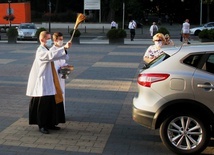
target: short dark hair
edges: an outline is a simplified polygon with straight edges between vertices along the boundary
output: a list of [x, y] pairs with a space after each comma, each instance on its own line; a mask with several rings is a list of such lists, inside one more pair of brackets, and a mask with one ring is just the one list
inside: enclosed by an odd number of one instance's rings
[[55, 32], [53, 35], [53, 39], [54, 41], [58, 39], [58, 38], [63, 36], [64, 35], [60, 32]]

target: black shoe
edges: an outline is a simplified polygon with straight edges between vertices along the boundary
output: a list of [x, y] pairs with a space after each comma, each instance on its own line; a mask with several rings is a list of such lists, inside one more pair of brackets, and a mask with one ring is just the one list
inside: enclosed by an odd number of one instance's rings
[[39, 131], [44, 134], [49, 134], [49, 133], [48, 129], [41, 127], [43, 128], [39, 128]]
[[50, 130], [60, 130], [61, 128], [56, 126], [52, 126], [47, 128]]
[[191, 44], [189, 41], [187, 44]]

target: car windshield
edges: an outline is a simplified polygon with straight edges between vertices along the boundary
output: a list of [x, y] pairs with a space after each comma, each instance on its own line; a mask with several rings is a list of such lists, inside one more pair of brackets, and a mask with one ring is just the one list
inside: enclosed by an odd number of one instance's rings
[[214, 23], [207, 23], [202, 26], [206, 27], [213, 27], [214, 25]]
[[20, 28], [23, 29], [35, 29], [35, 26], [33, 25], [21, 25]]
[[144, 65], [143, 69], [146, 69], [151, 68], [166, 60], [166, 59], [170, 57], [171, 56], [165, 53], [162, 54], [158, 57], [149, 63]]

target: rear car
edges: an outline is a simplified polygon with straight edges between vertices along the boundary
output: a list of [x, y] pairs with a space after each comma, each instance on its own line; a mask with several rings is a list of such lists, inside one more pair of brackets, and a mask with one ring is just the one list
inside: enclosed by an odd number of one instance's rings
[[163, 48], [164, 53], [153, 61], [143, 67], [143, 68], [139, 73], [137, 81], [138, 87], [138, 93], [133, 100], [133, 120], [141, 125], [151, 129], [160, 129], [160, 136], [164, 145], [172, 151], [178, 154], [196, 154], [202, 152], [207, 146], [211, 138], [214, 137], [214, 45], [197, 45], [193, 46], [185, 46], [181, 48], [175, 47]]
[[190, 30], [190, 34], [197, 36], [198, 36], [198, 35], [201, 31], [206, 29], [211, 30], [209, 29], [214, 29], [214, 22], [209, 22], [201, 26], [192, 28]]
[[17, 39], [20, 40], [37, 40], [37, 38], [36, 33], [37, 29], [34, 23], [21, 23], [17, 29], [18, 31], [18, 35]]

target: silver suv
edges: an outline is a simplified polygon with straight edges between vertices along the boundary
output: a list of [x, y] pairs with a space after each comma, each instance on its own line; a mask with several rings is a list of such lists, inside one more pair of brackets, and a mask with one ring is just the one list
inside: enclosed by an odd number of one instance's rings
[[196, 45], [194, 46], [188, 46], [163, 48], [164, 53], [156, 59], [144, 66], [140, 72], [137, 80], [139, 92], [133, 100], [133, 120], [142, 125], [149, 128], [154, 129], [160, 128], [160, 136], [164, 145], [172, 151], [178, 154], [196, 154], [202, 152], [207, 146], [211, 138], [214, 137], [214, 45]]

